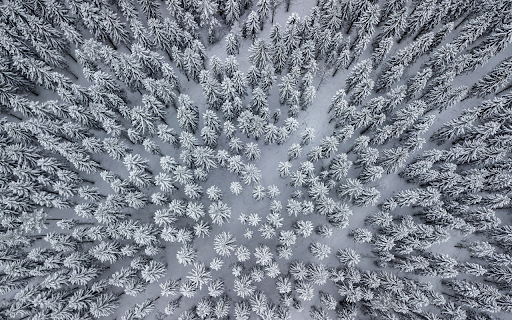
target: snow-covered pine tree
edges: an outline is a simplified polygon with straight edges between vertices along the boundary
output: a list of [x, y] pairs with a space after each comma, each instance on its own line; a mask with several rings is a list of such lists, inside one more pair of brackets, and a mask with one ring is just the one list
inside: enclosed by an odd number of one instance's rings
[[355, 86], [364, 80], [368, 78], [372, 71], [372, 61], [369, 59], [367, 59], [362, 61], [355, 66], [347, 77], [345, 81], [345, 92], [347, 93], [351, 91]]
[[486, 96], [492, 93], [496, 93], [499, 89], [503, 89], [499, 93], [509, 90], [511, 86], [506, 84], [508, 84], [512, 76], [512, 58], [509, 57], [501, 62], [487, 74], [481, 79], [472, 86], [469, 92], [468, 97], [475, 96], [481, 98]]
[[178, 112], [178, 118], [180, 125], [180, 127], [193, 133], [198, 127], [199, 117], [198, 108], [190, 98], [187, 94], [181, 94], [178, 99], [179, 103]]
[[262, 39], [258, 39], [249, 49], [249, 54], [250, 52], [249, 58], [251, 62], [257, 69], [261, 70], [268, 64], [270, 60], [269, 47], [266, 41]]
[[261, 29], [261, 25], [260, 16], [256, 11], [251, 11], [248, 16], [247, 19], [244, 24], [242, 30], [244, 37], [249, 38], [254, 42]]

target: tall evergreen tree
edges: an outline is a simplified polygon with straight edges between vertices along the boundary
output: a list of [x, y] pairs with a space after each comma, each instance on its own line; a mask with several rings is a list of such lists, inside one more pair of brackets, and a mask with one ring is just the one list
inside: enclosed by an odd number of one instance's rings
[[512, 57], [510, 57], [501, 62], [481, 79], [472, 86], [469, 92], [469, 96], [476, 96], [480, 98], [488, 95], [492, 93], [495, 93], [501, 88], [507, 87], [501, 91], [504, 91], [510, 88], [510, 85], [506, 87], [512, 76]]
[[178, 112], [178, 118], [180, 125], [180, 127], [193, 133], [198, 128], [199, 118], [198, 108], [190, 98], [187, 94], [181, 94], [178, 99], [179, 103]]
[[243, 26], [243, 27], [242, 31], [245, 38], [249, 37], [250, 39], [251, 37], [253, 44], [255, 40], [260, 31], [260, 26], [261, 24], [260, 17], [256, 11], [251, 11], [248, 17]]
[[348, 76], [345, 81], [345, 92], [347, 93], [351, 91], [355, 86], [364, 80], [368, 78], [372, 70], [372, 61], [369, 59], [365, 59], [367, 60], [362, 61], [355, 66], [352, 70]]
[[250, 60], [253, 65], [260, 70], [264, 68], [270, 60], [270, 55], [269, 50], [270, 52], [268, 45], [266, 41], [262, 39], [258, 39], [249, 49], [250, 54], [249, 57]]
[[241, 12], [240, 1], [234, 0], [229, 0], [225, 2], [224, 1], [222, 11], [225, 19], [228, 25], [232, 25], [236, 20], [237, 22], [241, 14]]

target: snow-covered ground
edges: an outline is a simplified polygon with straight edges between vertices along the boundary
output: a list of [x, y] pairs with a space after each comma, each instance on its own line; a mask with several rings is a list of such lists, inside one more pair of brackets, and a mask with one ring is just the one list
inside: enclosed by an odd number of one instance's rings
[[[183, 294], [178, 287], [176, 294], [167, 297], [160, 288], [168, 280], [181, 280], [181, 285], [188, 280], [195, 265], [180, 263], [177, 254], [184, 247], [180, 241], [166, 241], [166, 229], [154, 220], [159, 211], [167, 207], [167, 204], [152, 204], [151, 195], [164, 190], [156, 182], [159, 175], [169, 173], [177, 189], [168, 199], [202, 204], [205, 216], [200, 219], [212, 226], [208, 237], [192, 237], [188, 243], [197, 251], [196, 263], [204, 263], [208, 269], [215, 258], [221, 258], [225, 262], [219, 270], [209, 269], [211, 279], [204, 280], [209, 283], [222, 278], [225, 293], [230, 300], [229, 319], [245, 319], [236, 313], [234, 304], [242, 299], [235, 285], [240, 276], [232, 268], [240, 258], [232, 250], [231, 255], [221, 256], [216, 243], [217, 236], [227, 232], [235, 238], [235, 247], [246, 246], [251, 257], [244, 261], [242, 274], [251, 274], [254, 293], [246, 297], [252, 310], [251, 319], [510, 319], [512, 295], [509, 293], [512, 273], [509, 266], [512, 241], [504, 236], [503, 244], [497, 241], [495, 235], [503, 230], [506, 234], [511, 222], [508, 203], [512, 184], [508, 183], [508, 176], [497, 176], [503, 187], [492, 189], [491, 173], [497, 170], [493, 165], [509, 161], [511, 146], [508, 141], [511, 99], [509, 90], [496, 96], [505, 97], [501, 108], [503, 115], [501, 126], [490, 135], [487, 128], [475, 128], [490, 119], [500, 123], [500, 116], [485, 118], [481, 115], [463, 137], [469, 145], [467, 148], [490, 148], [486, 141], [505, 150], [500, 159], [481, 163], [476, 155], [471, 161], [459, 161], [455, 152], [451, 159], [444, 159], [445, 165], [433, 160], [434, 166], [431, 168], [447, 174], [444, 182], [450, 179], [463, 191], [451, 197], [454, 188], [445, 187], [445, 183], [433, 180], [420, 184], [408, 182], [398, 174], [415, 158], [434, 149], [443, 150], [445, 156], [455, 144], [455, 138], [438, 145], [428, 139], [449, 121], [461, 117], [463, 110], [479, 107], [484, 102], [495, 97], [495, 91], [480, 98], [463, 96], [441, 113], [437, 109], [421, 112], [420, 116], [435, 115], [435, 121], [417, 136], [426, 140], [417, 151], [409, 152], [407, 160], [396, 169], [361, 187], [367, 190], [374, 186], [379, 192], [378, 201], [366, 206], [358, 206], [355, 200], [339, 196], [338, 188], [351, 179], [357, 179], [363, 170], [355, 164], [362, 156], [353, 150], [358, 138], [364, 134], [369, 137], [386, 125], [392, 125], [400, 111], [416, 101], [413, 99], [399, 103], [394, 109], [385, 112], [386, 122], [367, 131], [368, 123], [357, 127], [348, 139], [337, 138], [336, 151], [331, 155], [310, 163], [314, 168], [303, 186], [293, 186], [290, 176], [280, 177], [279, 167], [282, 162], [290, 161], [292, 175], [307, 162], [309, 153], [334, 135], [339, 135], [344, 126], [336, 127], [336, 120], [331, 121], [333, 98], [340, 89], [345, 89], [347, 79], [362, 61], [373, 58], [372, 39], [387, 26], [384, 20], [376, 26], [368, 46], [348, 68], [341, 67], [333, 77], [329, 68], [321, 81], [322, 74], [326, 67], [325, 58], [317, 59], [318, 69], [311, 85], [317, 89], [311, 105], [294, 117], [288, 117], [289, 105], [280, 104], [280, 83], [289, 74], [288, 68], [276, 74], [276, 80], [267, 97], [269, 113], [271, 116], [278, 108], [282, 113], [275, 125], [283, 128], [296, 120], [296, 126], [282, 144], [265, 144], [263, 135], [257, 139], [243, 133], [238, 125], [240, 121], [232, 120], [237, 129], [234, 136], [242, 140], [244, 148], [248, 143], [256, 143], [261, 155], [251, 162], [241, 151], [243, 164], [254, 164], [261, 171], [259, 182], [249, 185], [243, 181], [242, 175], [231, 172], [218, 162], [205, 181], [194, 178], [190, 184], [178, 182], [175, 172], [167, 171], [161, 166], [162, 157], [173, 157], [180, 165], [186, 166], [184, 148], [165, 143], [157, 134], [146, 135], [159, 146], [160, 153], [148, 153], [142, 143], [134, 143], [127, 138], [126, 130], [133, 127], [129, 116], [123, 117], [121, 108], [107, 116], [116, 118], [124, 132], [119, 137], [129, 149], [127, 153], [138, 154], [147, 161], [147, 171], [153, 184], [137, 188], [145, 197], [145, 204], [140, 209], [126, 204], [114, 210], [116, 214], [127, 214], [121, 221], [135, 221], [137, 225], [124, 236], [114, 237], [115, 231], [127, 226], [114, 223], [98, 223], [99, 209], [90, 218], [76, 215], [75, 205], [90, 201], [76, 192], [80, 186], [96, 187], [102, 199], [90, 203], [108, 201], [119, 194], [99, 173], [110, 171], [126, 181], [135, 181], [122, 158], [117, 160], [105, 152], [90, 152], [102, 170], [88, 174], [69, 164], [70, 170], [78, 172], [81, 178], [92, 181], [94, 185], [83, 180], [81, 185], [74, 186], [68, 199], [74, 204], [60, 210], [48, 204], [45, 230], [34, 229], [24, 233], [27, 236], [54, 232], [72, 236], [71, 242], [77, 241], [73, 251], [56, 249], [58, 245], [40, 238], [26, 247], [9, 245], [4, 239], [1, 250], [13, 249], [21, 256], [0, 264], [4, 267], [4, 281], [10, 281], [10, 275], [17, 279], [26, 277], [27, 282], [2, 290], [5, 308], [0, 308], [2, 318], [31, 319], [89, 319], [87, 318], [136, 319], [204, 319], [209, 317], [200, 315], [198, 303], [208, 297], [208, 285], [203, 285], [192, 297], [182, 297], [180, 307], [173, 313], [167, 311], [168, 303]], [[51, 297], [66, 301], [78, 290], [88, 288], [103, 279], [108, 283], [102, 294], [119, 293], [119, 307], [107, 310], [104, 314], [93, 311], [101, 305], [96, 292], [80, 312], [64, 304], [61, 306], [67, 313], [59, 318], [57, 307], [25, 301], [22, 294], [33, 284], [37, 290], [47, 290]], [[342, 9], [342, 5], [350, 2], [354, 6], [350, 14], [358, 14], [358, 6], [366, 7], [362, 15], [371, 15], [373, 5], [378, 5], [378, 11], [393, 3], [399, 8], [401, 1], [330, 1], [294, 0], [287, 11], [284, 2], [277, 8], [273, 24], [280, 24], [282, 33], [295, 12], [303, 22], [315, 12], [321, 19], [328, 19], [329, 7]], [[456, 211], [467, 204], [467, 209], [487, 208], [501, 220], [498, 226], [465, 234], [460, 231], [463, 229], [440, 221], [428, 222], [419, 214], [425, 208], [446, 209], [468, 226], [469, 213]], [[200, 130], [205, 127], [203, 115], [210, 108], [203, 92], [203, 86], [189, 77], [175, 61], [171, 61], [169, 55], [156, 46], [151, 47], [161, 59], [159, 63], [168, 63], [173, 68], [182, 89], [179, 92], [173, 88], [173, 95], [188, 95], [198, 108], [199, 122], [194, 134], [200, 145], [204, 145]], [[401, 254], [396, 247], [380, 251], [394, 255], [387, 264], [377, 254], [380, 239], [396, 231], [368, 223], [368, 219], [381, 211], [388, 212], [394, 217], [391, 226], [400, 224], [402, 217], [412, 216], [413, 231], [399, 229], [392, 238], [394, 246], [405, 245], [405, 241], [418, 240], [417, 247], [408, 254]], [[47, 248], [67, 257], [75, 251], [85, 254], [89, 262], [83, 265], [99, 271], [85, 282], [73, 282], [70, 274], [84, 272], [82, 269], [68, 266], [65, 262], [48, 263], [43, 267], [44, 259], [35, 262], [27, 253], [33, 248]], [[139, 270], [149, 269], [151, 260], [165, 264], [165, 275], [156, 275], [157, 281], [148, 281], [143, 270], [132, 277], [147, 286], [137, 296], [125, 293], [128, 285], [113, 286], [112, 276], [117, 272], [136, 269], [133, 263], [140, 256], [149, 259]], [[466, 85], [468, 89], [511, 55], [511, 47], [500, 48], [484, 63], [473, 71], [458, 74], [443, 92], [445, 101], [453, 89]], [[335, 184], [322, 195], [321, 200], [330, 198], [336, 203], [336, 210], [347, 206], [351, 212], [347, 224], [340, 228], [330, 226], [329, 217], [319, 213], [319, 203], [313, 198], [313, 187]], [[466, 24], [452, 31], [431, 51], [421, 55], [412, 63], [397, 61], [405, 65], [404, 73], [391, 87], [407, 86], [411, 77], [415, 76], [432, 57], [440, 54], [437, 49], [457, 39]], [[235, 56], [239, 70], [245, 77], [251, 67], [250, 48], [260, 39], [266, 40], [272, 53], [275, 49], [270, 38], [272, 24], [269, 17], [255, 40], [242, 38], [238, 55]], [[214, 44], [207, 43], [207, 27], [200, 28], [198, 37], [206, 47], [206, 69], [211, 71], [210, 59], [215, 56], [224, 62], [227, 57], [225, 38], [231, 29], [224, 22], [223, 15], [214, 14], [223, 23], [217, 30], [223, 37]], [[425, 206], [419, 200], [388, 210], [383, 206], [406, 189], [439, 191], [438, 199]], [[138, 252], [130, 256], [117, 253], [114, 264], [91, 253], [103, 241], [110, 243], [116, 241], [124, 245], [138, 243]], [[478, 54], [470, 50], [497, 34], [508, 34], [503, 41], [506, 45], [512, 38], [510, 19], [506, 13], [495, 12], [503, 21], [476, 39], [462, 54]], [[313, 284], [314, 294], [311, 300], [300, 295], [300, 285], [314, 283], [314, 266], [321, 270], [340, 267], [346, 279], [333, 280], [332, 275], [322, 285]], [[205, 191], [215, 185], [222, 193], [222, 201], [230, 210], [230, 219], [221, 225], [214, 223], [209, 211], [214, 204]], [[383, 63], [372, 70], [368, 78], [377, 82], [389, 59], [404, 50], [419, 50], [411, 35], [399, 43], [395, 40]], [[78, 240], [77, 231], [60, 227], [59, 219], [76, 219], [78, 222], [90, 223], [82, 226], [88, 228], [96, 225], [113, 228], [110, 232], [97, 232], [96, 236]], [[127, 91], [127, 110], [143, 105], [143, 94], [150, 94], [146, 87], [131, 91], [121, 79], [116, 78], [115, 72], [103, 65], [97, 67], [116, 79], [115, 83]], [[164, 19], [176, 19], [165, 7], [173, 2], [191, 12], [187, 1], [150, 2], [138, 1], [133, 3], [137, 15], [147, 29], [147, 20], [142, 9], [145, 3], [153, 3]], [[24, 196], [22, 191], [16, 194], [13, 184], [23, 181], [17, 170], [2, 169], [2, 202], [10, 210], [7, 199], [14, 194]], [[19, 95], [43, 103], [50, 100], [57, 100], [68, 108], [72, 103], [62, 101], [63, 91], [37, 88], [38, 96], [13, 89], [5, 95]], [[68, 57], [69, 69], [78, 79], [73, 78], [67, 70], [53, 68], [71, 79], [74, 84], [88, 89], [92, 84], [85, 77], [84, 66]], [[1, 132], [1, 159], [10, 159], [0, 166], [20, 166], [23, 161], [14, 164], [16, 159], [8, 145], [18, 141], [4, 128]], [[340, 180], [326, 174], [336, 156], [346, 153], [352, 165]], [[300, 190], [303, 194], [295, 200], [315, 204], [313, 212], [289, 216], [287, 206], [294, 193]], [[405, 145], [405, 134], [399, 133], [400, 139], [390, 138], [381, 144], [369, 144], [379, 152], [380, 157], [372, 165], [379, 165], [387, 151]], [[285, 295], [279, 293], [275, 279], [289, 275], [292, 283], [290, 296], [301, 302], [301, 307], [286, 305]], [[0, 101], [6, 107], [1, 110], [7, 122], [25, 123], [30, 117], [13, 107], [13, 100]], [[48, 151], [43, 142], [30, 138], [20, 140], [27, 145], [33, 144], [38, 155], [34, 157], [54, 156], [65, 163], [69, 162], [62, 151]], [[350, 125], [356, 126], [360, 114], [376, 98], [388, 99], [391, 96], [371, 90], [361, 104], [356, 104]], [[277, 255], [281, 232], [293, 231], [297, 238], [289, 247], [293, 253], [288, 260]], [[188, 130], [180, 128], [178, 107], [181, 107], [176, 98], [176, 107], [166, 106], [165, 124], [177, 131], [177, 135]], [[313, 128], [315, 137], [311, 143], [304, 145], [299, 158], [289, 159], [290, 146], [301, 143], [301, 135], [307, 128]], [[494, 252], [476, 258], [461, 242], [489, 241]], [[433, 9], [440, 10], [445, 1], [435, 4], [435, 1], [404, 2], [410, 15], [406, 21], [412, 29], [415, 21], [409, 21], [413, 15], [432, 2]], [[263, 228], [270, 227], [271, 204], [278, 201], [282, 206], [278, 226], [273, 228], [275, 235], [266, 237], [262, 233]], [[435, 226], [437, 233], [446, 232], [450, 237], [427, 245], [414, 237]], [[398, 262], [415, 256], [431, 264], [409, 272], [398, 270]], [[270, 249], [272, 263], [276, 263], [279, 271], [272, 275], [256, 255], [262, 245]], [[184, 214], [166, 226], [192, 233], [196, 221]], [[479, 188], [468, 179], [461, 183], [449, 171], [447, 163], [455, 167], [455, 172], [465, 177], [474, 169], [483, 182]], [[291, 261], [302, 261], [310, 266], [304, 282], [289, 270]], [[133, 314], [131, 318], [126, 313], [147, 299], [155, 300], [154, 312]], [[352, 249], [360, 258], [353, 265], [346, 265], [337, 257], [338, 250]], [[272, 1], [259, 0], [248, 7], [238, 19], [242, 26], [263, 4]], [[329, 246], [330, 252], [323, 260], [309, 252], [312, 242]], [[295, 227], [298, 220], [311, 221], [314, 231], [304, 238]], [[9, 220], [13, 213], [2, 213], [5, 240], [18, 224]], [[373, 238], [370, 242], [355, 241], [353, 231], [360, 228], [369, 229]], [[466, 280], [474, 284], [457, 292], [445, 284], [446, 280]], [[320, 291], [331, 294], [337, 302], [336, 310], [329, 310], [320, 299]], [[103, 140], [114, 136], [100, 128], [87, 128], [87, 135]], [[220, 150], [230, 151], [229, 140], [225, 132], [220, 133], [214, 155]], [[466, 19], [466, 23], [488, 11], [476, 10], [467, 17], [463, 12], [453, 19], [454, 25]], [[90, 3], [91, 6], [114, 8], [122, 21], [128, 23], [126, 16], [119, 8], [122, 4]], [[23, 258], [29, 270], [39, 264], [42, 273], [13, 272]], [[13, 50], [2, 52], [0, 58], [13, 67], [19, 57]], [[200, 186], [204, 195], [195, 200], [184, 190], [194, 183]], [[79, 137], [72, 137], [62, 129], [56, 138], [80, 145], [83, 139]], [[211, 318], [229, 318], [219, 312], [218, 296], [212, 298]], [[455, 266], [437, 264], [435, 255], [439, 253], [455, 260]], [[253, 300], [261, 290], [269, 299], [259, 310]], [[316, 227], [324, 225], [333, 230], [328, 238], [315, 233]], [[466, 270], [470, 262], [486, 270], [478, 276]], [[221, 10], [228, 1], [199, 1], [193, 4], [199, 8], [209, 3], [220, 5]], [[260, 200], [255, 199], [253, 191], [260, 186], [266, 189], [267, 196]], [[87, 24], [76, 24], [85, 39], [92, 37]], [[371, 286], [365, 276], [379, 274], [381, 285]], [[247, 88], [249, 95], [241, 97], [245, 109], [249, 109], [252, 97], [250, 85]], [[243, 189], [237, 196], [230, 189], [232, 182], [239, 182]], [[20, 67], [13, 69], [32, 82], [38, 82], [34, 74], [23, 74]], [[31, 4], [21, 11], [37, 15], [43, 14]], [[428, 81], [428, 87], [448, 73], [448, 68]], [[278, 188], [279, 194], [273, 200], [267, 195], [270, 186]], [[507, 198], [500, 204], [491, 203], [493, 193]], [[77, 58], [79, 52], [72, 49], [88, 50], [72, 43], [70, 54]], [[261, 266], [264, 276], [257, 282], [253, 271]], [[351, 44], [357, 38], [357, 24], [350, 29]], [[117, 52], [129, 56], [128, 46], [117, 45]], [[52, 194], [64, 194], [49, 183], [45, 187]], [[427, 295], [437, 293], [443, 295], [445, 303], [436, 303], [435, 297]], [[429, 31], [435, 33], [440, 31], [446, 22], [437, 23]], [[253, 223], [240, 217], [258, 215], [261, 220]], [[222, 109], [215, 112], [222, 127], [225, 119]], [[65, 114], [58, 125], [77, 120]], [[8, 15], [0, 12], [3, 35], [7, 26], [3, 22]], [[145, 247], [157, 247], [160, 251], [152, 256]], [[346, 38], [347, 20], [338, 31]], [[453, 1], [451, 14], [464, 4]], [[306, 68], [299, 69], [298, 83], [302, 82]], [[512, 74], [512, 66], [509, 63], [502, 72]], [[314, 38], [300, 39], [301, 49], [304, 49], [305, 42]], [[280, 316], [276, 315], [279, 308], [290, 312]], [[151, 240], [144, 245], [140, 239], [147, 235]], [[449, 201], [456, 201], [459, 207], [449, 208]], [[161, 119], [153, 120], [155, 127], [164, 123]], [[57, 27], [58, 23], [50, 13], [48, 18]], [[507, 86], [510, 76], [504, 80], [500, 89]], [[410, 131], [417, 122], [415, 120], [407, 125]], [[141, 225], [153, 230], [146, 235]], [[446, 275], [445, 270], [456, 270], [456, 274]], [[510, 169], [505, 166], [501, 173], [508, 174]], [[53, 277], [64, 279], [55, 285]], [[20, 308], [27, 310], [17, 314], [13, 310]], [[461, 54], [454, 53], [452, 64]], [[353, 274], [364, 273], [363, 280]], [[511, 10], [509, 4], [499, 10]], [[417, 92], [416, 98], [419, 99], [424, 91]], [[247, 236], [247, 230], [252, 230], [252, 238]], [[324, 3], [324, 9], [313, 8]], [[206, 19], [203, 16], [194, 18], [199, 21]], [[59, 116], [48, 117], [57, 122]], [[9, 4], [2, 4], [5, 13]], [[436, 19], [430, 12], [429, 21]], [[503, 139], [500, 144], [491, 139]], [[23, 41], [31, 41], [27, 34]], [[102, 58], [88, 57], [89, 61]], [[351, 315], [350, 308], [358, 311]], [[346, 96], [348, 102], [353, 91]], [[479, 136], [472, 135], [478, 129]], [[54, 2], [45, 2], [44, 7]]]

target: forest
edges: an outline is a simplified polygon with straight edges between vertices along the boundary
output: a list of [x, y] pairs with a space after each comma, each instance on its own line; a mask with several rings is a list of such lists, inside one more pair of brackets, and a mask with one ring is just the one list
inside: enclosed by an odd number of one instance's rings
[[37, 320], [147, 319], [208, 320], [352, 320], [477, 320], [512, 319], [512, 44], [512, 0], [0, 0], [0, 319]]

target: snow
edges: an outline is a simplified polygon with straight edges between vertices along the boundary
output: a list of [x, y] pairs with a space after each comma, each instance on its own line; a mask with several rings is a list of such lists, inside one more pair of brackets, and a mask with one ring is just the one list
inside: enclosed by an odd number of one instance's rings
[[[381, 231], [365, 222], [367, 217], [379, 211], [377, 206], [358, 207], [343, 199], [338, 199], [335, 188], [328, 195], [337, 202], [349, 204], [353, 214], [349, 216], [348, 228], [333, 229], [333, 235], [326, 238], [314, 233], [307, 237], [299, 235], [292, 246], [293, 254], [290, 260], [280, 259], [276, 251], [281, 231], [290, 230], [298, 220], [311, 221], [315, 227], [319, 225], [330, 225], [325, 217], [316, 212], [307, 215], [289, 216], [285, 207], [295, 190], [302, 189], [304, 197], [298, 201], [309, 200], [314, 201], [307, 196], [307, 188], [294, 188], [288, 178], [279, 177], [278, 164], [289, 160], [288, 149], [301, 142], [301, 134], [308, 128], [314, 129], [315, 139], [304, 147], [298, 158], [290, 160], [292, 173], [299, 169], [301, 163], [307, 159], [308, 152], [336, 130], [334, 121], [330, 122], [329, 106], [336, 91], [345, 87], [345, 79], [357, 63], [371, 57], [371, 45], [348, 69], [341, 68], [333, 78], [329, 73], [319, 86], [321, 67], [314, 79], [313, 86], [317, 89], [313, 104], [305, 110], [301, 110], [297, 118], [298, 126], [283, 144], [263, 144], [263, 137], [256, 141], [237, 130], [236, 136], [242, 140], [244, 146], [251, 142], [256, 143], [262, 155], [249, 162], [242, 149], [241, 158], [245, 164], [254, 164], [261, 172], [261, 180], [251, 185], [245, 184], [242, 178], [224, 168], [214, 169], [206, 182], [199, 182], [204, 195], [197, 201], [203, 204], [205, 213], [204, 221], [212, 222], [208, 210], [212, 202], [205, 191], [214, 186], [221, 190], [223, 203], [229, 207], [231, 214], [229, 221], [221, 225], [212, 223], [210, 237], [194, 239], [193, 245], [199, 255], [197, 261], [208, 266], [218, 255], [214, 247], [216, 237], [226, 232], [236, 238], [236, 245], [248, 248], [251, 253], [250, 258], [243, 262], [246, 271], [258, 263], [254, 253], [259, 244], [269, 247], [282, 275], [287, 274], [289, 262], [297, 259], [335, 267], [341, 265], [335, 253], [340, 249], [354, 252], [361, 257], [356, 266], [362, 270], [383, 271], [400, 276], [432, 283], [434, 291], [441, 292], [445, 290], [440, 277], [424, 276], [399, 271], [390, 267], [381, 268], [375, 263], [374, 246], [369, 243], [357, 243], [350, 234], [352, 230], [359, 228], [370, 229], [375, 237]], [[147, 288], [137, 296], [122, 295], [119, 307], [107, 318], [118, 319], [137, 303], [160, 296], [160, 284], [167, 280], [180, 278], [183, 284], [193, 266], [178, 263], [176, 254], [183, 244], [178, 242], [171, 243], [161, 240], [162, 251], [151, 258], [168, 266], [166, 275], [158, 280], [147, 284]], [[421, 136], [427, 140], [422, 149], [410, 155], [407, 159], [408, 163], [426, 150], [437, 149], [446, 150], [451, 146], [446, 143], [439, 147], [427, 139], [445, 123], [459, 116], [463, 109], [478, 105], [486, 99], [470, 98], [440, 113], [435, 109], [436, 122]], [[467, 250], [456, 247], [463, 240], [469, 241], [485, 239], [482, 235], [477, 233], [466, 236], [455, 230], [450, 230], [450, 239], [446, 242], [432, 245], [427, 251], [446, 254], [460, 262], [467, 261], [473, 262]], [[187, 94], [199, 109], [199, 128], [194, 135], [201, 141], [200, 130], [203, 126], [203, 113], [208, 109], [201, 85], [187, 78], [176, 67], [175, 63], [171, 62], [182, 87], [181, 94]], [[380, 191], [379, 204], [402, 190], [418, 188], [418, 185], [408, 183], [396, 173], [390, 173], [364, 187], [374, 187]], [[470, 74], [456, 77], [452, 87], [466, 86], [470, 87], [501, 61], [512, 54], [511, 46], [493, 57], [482, 67]], [[231, 271], [231, 265], [237, 262], [237, 255], [233, 252], [222, 257], [224, 264], [220, 270], [211, 270], [212, 279], [223, 279], [226, 293], [232, 300], [232, 306], [238, 299], [233, 287], [235, 277]], [[312, 306], [321, 307], [319, 291], [330, 293], [338, 300], [343, 300], [331, 280], [325, 286], [314, 285], [315, 295], [311, 301], [303, 301], [303, 311], [291, 310], [291, 319], [311, 319], [310, 312]], [[124, 208], [123, 211], [142, 224], [154, 223], [154, 212], [162, 207], [150, 203], [150, 195], [161, 190], [158, 185], [142, 190], [149, 200], [143, 209]], [[282, 226], [276, 229], [275, 236], [269, 239], [262, 238], [260, 229], [266, 222], [272, 200], [280, 201], [282, 206], [281, 214]], [[279, 8], [273, 21], [284, 26], [291, 13], [296, 12], [302, 17], [309, 14], [311, 9], [318, 2], [311, 0], [294, 0], [288, 13], [282, 4]], [[143, 159], [147, 159], [153, 178], [163, 171], [160, 165], [160, 156], [146, 152], [143, 146], [134, 144], [123, 138], [133, 154], [140, 154]], [[94, 158], [103, 168], [119, 174], [123, 179], [129, 180], [129, 172], [122, 162], [104, 154], [94, 154]], [[279, 89], [275, 83], [268, 97], [271, 116], [278, 107], [282, 113], [276, 126], [284, 126], [289, 107], [279, 104]], [[177, 312], [165, 319], [177, 319], [180, 313], [195, 306], [201, 298], [208, 295], [208, 286], [203, 285], [192, 299], [184, 297]], [[275, 286], [276, 279], [266, 276], [263, 280], [254, 284], [267, 295], [270, 300], [279, 305], [279, 295]], [[248, 58], [251, 39], [243, 39], [240, 48], [240, 54], [236, 56], [240, 71], [246, 76], [251, 65]], [[98, 173], [88, 174], [81, 172], [81, 177], [92, 181], [102, 195], [114, 194], [110, 184], [102, 180]], [[206, 45], [208, 70], [210, 58], [217, 55], [224, 63], [226, 55], [224, 36], [219, 42]], [[276, 186], [281, 193], [273, 199], [265, 198], [258, 201], [253, 196], [253, 191], [258, 185], [263, 187]], [[347, 153], [349, 161], [356, 161], [356, 155], [349, 151], [363, 128], [358, 128], [348, 140], [338, 145], [337, 153]], [[181, 163], [180, 154], [182, 150], [162, 142], [156, 135], [152, 138], [159, 145], [162, 155], [173, 157]], [[424, 55], [410, 67], [393, 87], [406, 84], [406, 80], [417, 73], [429, 55]], [[129, 267], [131, 258], [122, 258], [113, 264], [103, 263], [110, 268], [97, 279], [105, 279], [123, 267]], [[309, 251], [310, 243], [326, 244], [331, 250], [328, 256], [320, 260]], [[147, 319], [155, 319], [160, 317], [168, 302], [178, 297], [161, 297], [156, 301], [155, 310]], [[76, 218], [73, 208], [63, 210], [53, 209], [49, 211], [49, 218]], [[80, 64], [70, 63], [70, 70], [80, 78], [73, 82], [85, 87], [91, 84], [84, 79]], [[176, 109], [169, 107], [166, 122], [180, 133]], [[395, 218], [416, 213], [420, 210], [412, 206], [395, 209], [392, 214]], [[57, 94], [48, 90], [39, 90], [39, 96], [34, 98], [41, 102], [60, 98]], [[256, 227], [242, 222], [239, 216], [257, 214], [262, 219]], [[332, 157], [314, 162], [314, 173], [318, 175], [329, 166]], [[129, 107], [142, 105], [142, 96], [137, 91], [128, 93]], [[381, 155], [383, 150], [398, 146], [399, 142], [394, 139], [390, 143], [370, 146], [378, 149]], [[395, 43], [387, 58], [411, 43], [411, 37], [399, 44]], [[495, 210], [503, 225], [511, 224], [511, 217], [503, 210]], [[216, 150], [229, 150], [228, 140], [222, 132]], [[183, 185], [179, 185], [179, 189], [171, 198], [195, 201], [186, 197]], [[196, 223], [192, 219], [185, 217], [179, 219], [176, 227], [181, 228]], [[271, 24], [268, 20], [258, 37], [268, 40]], [[62, 232], [55, 222], [48, 220], [47, 232]], [[352, 166], [346, 178], [356, 179], [361, 170]], [[243, 188], [237, 196], [230, 189], [233, 182], [239, 182]], [[460, 274], [456, 279], [484, 280], [465, 274]], [[111, 136], [95, 129], [94, 135], [101, 139]], [[458, 33], [455, 29], [442, 43], [448, 42]], [[370, 319], [369, 315], [359, 312], [356, 319]], [[254, 232], [253, 237], [249, 239], [244, 236], [248, 228]], [[369, 76], [374, 80], [381, 73], [379, 68]], [[430, 305], [423, 309], [438, 313], [439, 309]], [[239, 21], [245, 21], [251, 9], [245, 11]], [[496, 316], [505, 319], [510, 315], [500, 311]], [[45, 241], [37, 241], [37, 246], [50, 247]], [[250, 102], [251, 94], [244, 99], [244, 106]], [[365, 101], [379, 96], [373, 92]], [[9, 293], [4, 296], [7, 302], [14, 294]], [[88, 250], [92, 245], [83, 243], [83, 249]], [[277, 84], [286, 72], [277, 75]], [[128, 49], [121, 46], [119, 50], [128, 54]], [[76, 196], [77, 203], [86, 202]], [[414, 217], [414, 222], [421, 223], [420, 218]], [[125, 121], [124, 126], [129, 127], [129, 122]], [[160, 52], [167, 62], [168, 57]], [[216, 113], [222, 119], [221, 112]]]

